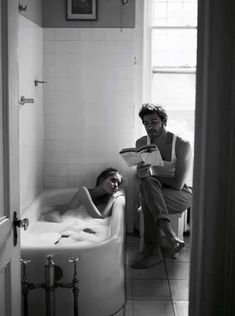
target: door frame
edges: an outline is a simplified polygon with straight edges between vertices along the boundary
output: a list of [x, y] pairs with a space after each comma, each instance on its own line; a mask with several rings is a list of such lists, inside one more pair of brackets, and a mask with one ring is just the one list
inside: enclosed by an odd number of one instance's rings
[[[3, 108], [4, 154], [4, 198], [6, 218], [5, 224], [1, 226], [5, 229], [10, 228], [8, 237], [9, 241], [8, 246], [10, 262], [9, 261], [8, 280], [10, 293], [6, 293], [8, 296], [10, 306], [9, 315], [13, 316], [17, 316], [21, 315], [21, 282], [20, 278], [21, 274], [20, 257], [20, 238], [16, 247], [13, 243], [13, 212], [16, 211], [19, 215], [20, 206], [19, 183], [19, 101], [18, 91], [19, 87], [18, 77], [18, 18], [19, 14], [18, 7], [19, 5], [18, 0], [2, 0], [3, 20], [3, 24], [2, 31], [3, 35], [2, 42], [2, 57], [3, 63], [2, 67], [3, 74], [2, 78]], [[21, 236], [19, 230], [17, 235]]]
[[235, 315], [234, 293], [235, 289], [235, 211], [235, 124], [235, 55], [234, 51], [235, 37], [235, 27], [233, 5], [232, 0], [198, 0], [198, 38], [196, 100], [195, 131], [194, 172], [193, 186], [192, 239], [190, 273], [189, 316], [205, 315], [209, 316], [224, 315]]

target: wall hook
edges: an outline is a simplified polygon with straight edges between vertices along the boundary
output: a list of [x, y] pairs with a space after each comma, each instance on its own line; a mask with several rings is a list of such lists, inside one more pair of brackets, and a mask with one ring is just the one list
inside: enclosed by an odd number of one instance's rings
[[25, 11], [27, 11], [27, 5], [25, 5], [19, 4], [19, 10], [20, 12]]

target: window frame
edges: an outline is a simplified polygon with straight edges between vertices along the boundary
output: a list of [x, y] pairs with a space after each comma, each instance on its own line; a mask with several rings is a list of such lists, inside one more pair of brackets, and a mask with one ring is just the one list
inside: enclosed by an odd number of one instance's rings
[[[150, 70], [151, 74], [150, 87], [150, 95], [151, 101], [153, 98], [153, 80], [154, 82], [153, 76], [159, 74], [178, 74], [176, 75], [183, 74], [181, 75], [190, 74], [195, 74], [196, 77], [196, 65], [194, 66], [177, 66], [179, 65], [173, 66], [166, 65], [164, 66], [159, 66], [153, 65], [152, 55], [153, 49], [153, 31], [156, 30], [183, 30], [181, 31], [190, 30], [195, 30], [197, 36], [197, 25], [164, 25], [166, 26], [161, 25], [157, 26], [158, 25], [152, 25], [152, 18], [149, 26], [150, 30]], [[152, 5], [152, 0], [150, 2], [150, 8]]]

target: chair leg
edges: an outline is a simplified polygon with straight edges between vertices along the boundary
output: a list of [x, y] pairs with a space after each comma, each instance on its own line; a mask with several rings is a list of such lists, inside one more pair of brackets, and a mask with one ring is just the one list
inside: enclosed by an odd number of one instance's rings
[[144, 250], [144, 217], [143, 212], [141, 206], [138, 210], [139, 216], [139, 221], [140, 237], [139, 252], [140, 253], [142, 253]]
[[192, 226], [191, 215], [191, 208], [188, 208], [185, 212], [184, 230], [184, 233], [189, 234], [190, 234]]

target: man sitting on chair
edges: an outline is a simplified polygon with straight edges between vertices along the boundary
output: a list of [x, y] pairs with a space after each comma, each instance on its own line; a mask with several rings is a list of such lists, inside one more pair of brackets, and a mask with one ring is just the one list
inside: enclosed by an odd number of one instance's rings
[[136, 149], [148, 144], [155, 144], [158, 148], [161, 154], [163, 161], [163, 166], [151, 166], [142, 162], [137, 167], [137, 177], [140, 183], [141, 201], [144, 217], [144, 238], [145, 248], [141, 258], [134, 262], [133, 268], [141, 269], [148, 268], [161, 262], [163, 259], [161, 251], [161, 231], [165, 234], [168, 245], [174, 257], [184, 245], [184, 242], [177, 237], [172, 227], [170, 219], [168, 214], [172, 214], [181, 213], [191, 206], [192, 200], [192, 193], [185, 183], [185, 180], [189, 171], [192, 153], [190, 143], [166, 130], [167, 115], [164, 109], [160, 105], [144, 104], [140, 110], [139, 115], [148, 135], [140, 138], [136, 141]]

